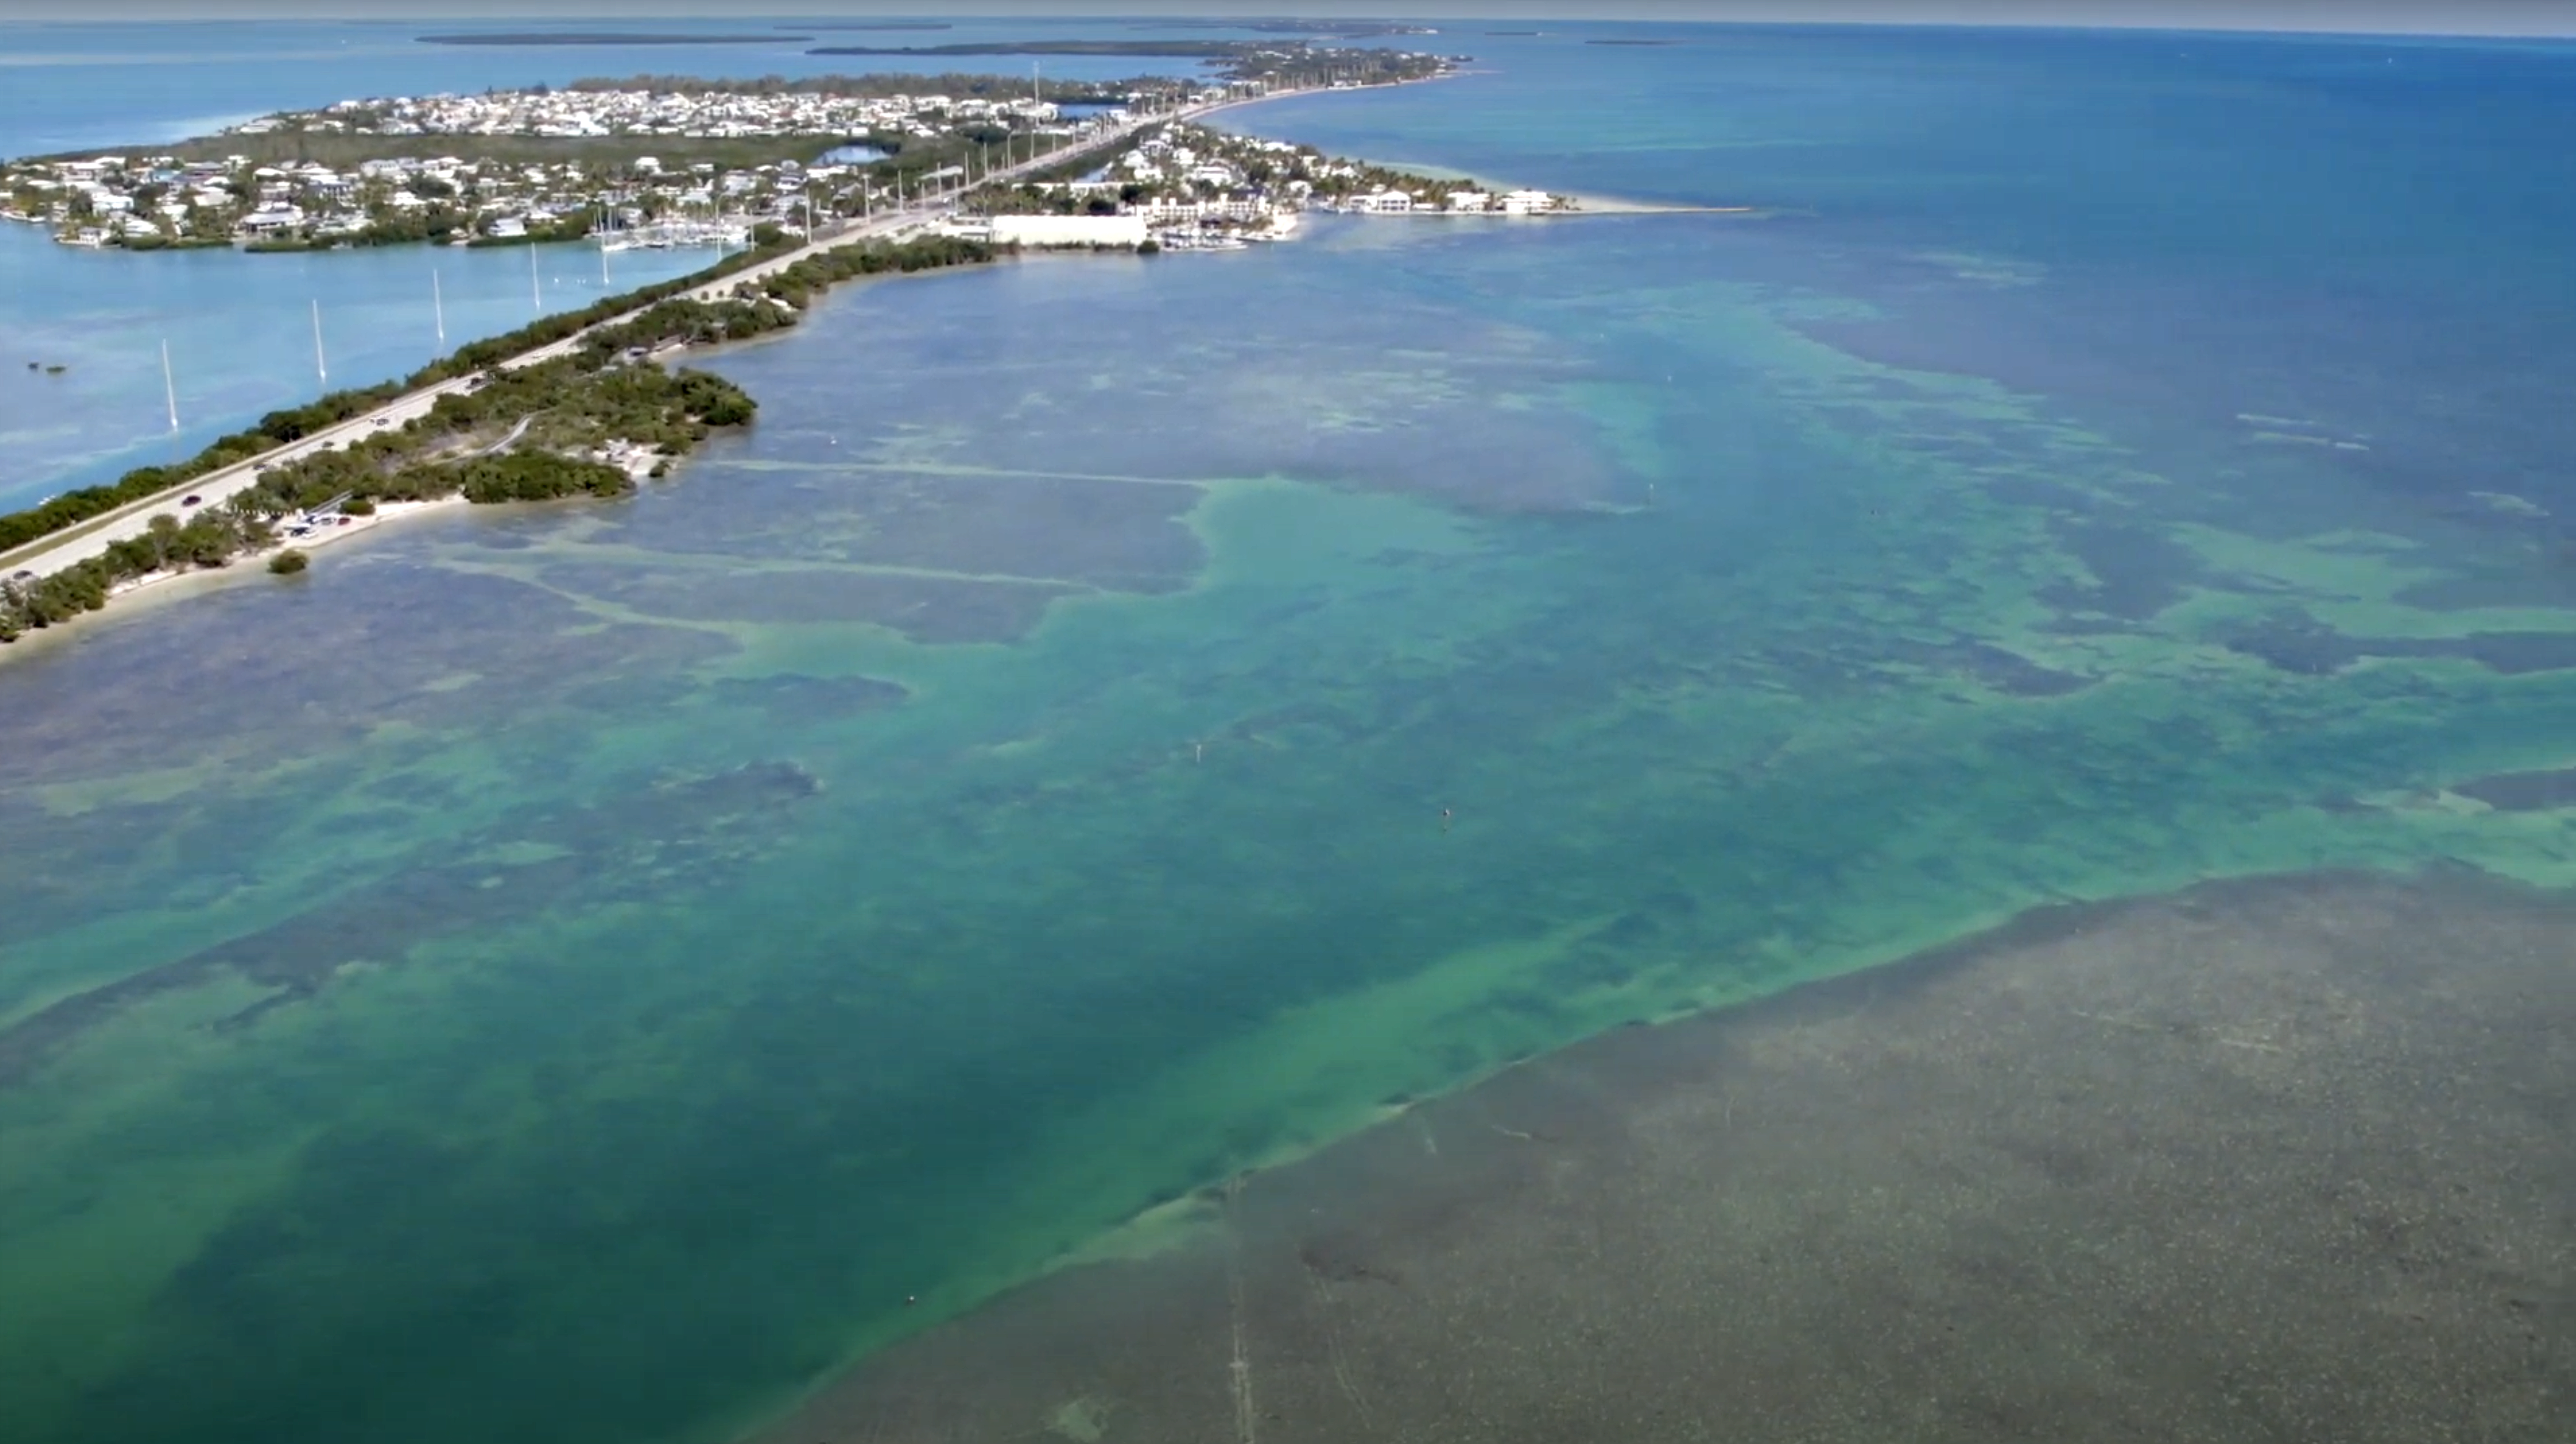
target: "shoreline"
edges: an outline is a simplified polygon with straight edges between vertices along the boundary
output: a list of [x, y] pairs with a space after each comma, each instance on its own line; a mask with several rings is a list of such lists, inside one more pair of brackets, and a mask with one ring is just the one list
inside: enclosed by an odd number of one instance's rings
[[[241, 553], [222, 568], [150, 573], [118, 584], [108, 590], [111, 601], [149, 591], [161, 595], [175, 595], [180, 590], [171, 584], [195, 578], [218, 578], [256, 570], [265, 573], [268, 563], [288, 551], [310, 554], [372, 533], [385, 524], [471, 508], [477, 504], [460, 492], [441, 497], [412, 501], [380, 501], [368, 515], [341, 515], [340, 523], [309, 537], [273, 539], [269, 545]], [[690, 457], [661, 458], [643, 454], [628, 457], [624, 470], [639, 490], [650, 477], [655, 460], [666, 460], [671, 464], [661, 480], [675, 480]], [[493, 504], [496, 508], [547, 505], [551, 502], [508, 502]], [[720, 355], [724, 345], [693, 348]], [[744, 345], [774, 337], [764, 336], [733, 343]], [[69, 622], [45, 630], [67, 629]]]
[[1484, 212], [1425, 209], [1364, 217], [1371, 220], [1448, 219], [1471, 221], [1549, 221], [1601, 216], [1672, 215], [1735, 215], [1762, 216], [1776, 213], [1753, 205], [1712, 206], [1636, 201], [1569, 193], [1575, 205], [1571, 208], [1520, 215]]
[[15, 655], [33, 662], [91, 636], [94, 622], [102, 619], [140, 617], [162, 607], [230, 587], [260, 584], [287, 584], [296, 578], [271, 575], [266, 566], [284, 550], [312, 551], [373, 535], [386, 523], [403, 522], [470, 509], [474, 505], [460, 494], [428, 501], [380, 503], [374, 515], [350, 518], [347, 527], [336, 527], [320, 537], [280, 542], [254, 552], [245, 552], [222, 567], [153, 573], [118, 584], [109, 591], [110, 607], [28, 632], [0, 651], [0, 669]]
[[[1060, 1426], [1123, 1416], [1133, 1438], [1184, 1437], [1222, 1424], [1229, 1375], [1261, 1377], [1266, 1433], [1303, 1441], [1383, 1434], [1388, 1414], [1408, 1410], [1415, 1432], [1459, 1419], [1453, 1391], [1408, 1389], [1403, 1379], [1493, 1377], [1439, 1356], [1468, 1348], [1489, 1366], [1543, 1349], [1559, 1368], [1511, 1371], [1535, 1398], [1604, 1386], [1597, 1360], [1681, 1346], [1652, 1325], [1629, 1341], [1627, 1307], [1671, 1314], [1726, 1339], [1718, 1354], [1796, 1346], [1802, 1318], [1828, 1315], [1868, 1372], [1920, 1348], [1972, 1348], [1974, 1339], [1892, 1333], [1883, 1286], [1843, 1280], [1847, 1247], [1910, 1278], [1913, 1240], [1862, 1233], [1806, 1256], [1841, 1195], [1819, 1167], [1928, 1176], [1894, 1192], [1974, 1240], [1999, 1229], [2043, 1260], [2064, 1247], [2048, 1219], [2140, 1148], [2179, 1147], [2177, 1166], [2214, 1165], [2217, 1177], [2156, 1206], [2213, 1209], [2214, 1223], [2144, 1240], [2109, 1223], [2101, 1248], [2146, 1248], [2135, 1267], [2173, 1276], [2179, 1256], [2276, 1247], [2333, 1254], [2332, 1218], [2234, 1207], [2223, 1195], [2236, 1171], [2305, 1186], [2308, 1151], [2247, 1163], [2193, 1145], [2206, 1115], [2153, 1097], [2048, 1083], [2114, 1062], [2189, 1090], [2237, 1090], [2246, 1069], [2305, 1067], [2395, 1090], [2391, 1107], [2443, 1108], [2453, 1095], [2420, 1093], [2401, 1057], [2435, 1070], [2493, 1037], [2493, 1026], [2458, 1024], [2457, 994], [2479, 995], [2498, 1019], [2532, 1004], [2517, 1064], [2542, 1067], [2553, 1017], [2576, 1015], [2570, 897], [2493, 876], [2421, 871], [2276, 873], [2100, 902], [2041, 904], [1991, 928], [1882, 963], [1675, 1019], [1600, 1032], [1423, 1100], [1289, 1162], [1252, 1170], [1163, 1208], [1193, 1215], [1152, 1250], [1070, 1261], [855, 1358], [732, 1437], [741, 1444], [992, 1437], [1017, 1420], [1030, 1432], [1103, 1437]], [[1688, 1272], [1781, 1283], [1777, 1249], [1793, 1255], [1792, 1293], [1744, 1318], [1694, 1307], [1664, 1246], [1633, 1243], [1640, 1233], [1710, 1250]], [[2284, 1078], [2228, 1128], [2342, 1133], [2309, 1085]], [[2505, 1118], [2481, 1111], [2460, 1125], [2496, 1140], [2474, 1156], [2500, 1168], [2568, 1171], [2566, 1144], [2533, 1161]], [[1596, 1402], [1660, 1390], [1667, 1422], [1700, 1386], [1759, 1392], [1759, 1381], [1653, 1374]], [[1963, 1130], [1985, 1129], [2060, 1152], [1945, 1165]], [[2022, 1273], [1984, 1273], [1945, 1286], [1980, 1308], [2022, 1298]], [[2497, 1323], [2424, 1303], [2422, 1317], [2479, 1342]], [[1991, 1205], [1957, 1193], [1959, 1167], [2004, 1171]], [[2474, 1293], [2503, 1286], [2475, 1266], [2418, 1285]], [[2142, 1144], [2090, 1131], [2103, 1111], [2153, 1129]], [[2403, 1192], [2414, 1174], [2397, 1158], [2356, 1185]], [[2381, 1275], [2337, 1266], [2318, 1290], [2367, 1290]], [[1555, 1438], [1484, 1409], [1495, 1440]], [[2372, 1327], [2387, 1316], [2329, 1297], [2316, 1310]], [[2035, 1310], [2081, 1303], [2079, 1284], [2029, 1294]], [[1611, 1353], [1551, 1351], [1567, 1329]], [[2354, 1033], [2338, 1021], [2354, 1008], [2392, 1022]], [[2409, 952], [2416, 929], [2453, 947]], [[2544, 1225], [2524, 1211], [2495, 1226]], [[2524, 1253], [2523, 1279], [2547, 1275]]]

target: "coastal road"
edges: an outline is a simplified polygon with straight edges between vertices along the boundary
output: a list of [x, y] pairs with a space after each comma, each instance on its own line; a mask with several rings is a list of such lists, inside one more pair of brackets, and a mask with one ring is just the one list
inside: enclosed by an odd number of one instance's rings
[[[43, 577], [104, 554], [116, 542], [146, 535], [155, 517], [167, 515], [182, 520], [206, 508], [222, 504], [254, 486], [268, 470], [326, 449], [338, 449], [427, 415], [441, 397], [463, 393], [479, 383], [487, 373], [475, 372], [407, 393], [378, 408], [160, 493], [0, 556], [0, 577]], [[906, 212], [830, 230], [797, 250], [689, 293], [700, 300], [713, 300], [744, 281], [762, 279], [824, 249], [886, 235], [924, 222], [922, 213]], [[575, 351], [593, 328], [502, 361], [494, 370], [532, 366]], [[599, 324], [609, 327], [630, 320], [644, 309], [640, 307]]]
[[[414, 391], [334, 426], [126, 506], [0, 556], [0, 576], [22, 580], [49, 575], [101, 555], [117, 542], [145, 535], [157, 516], [182, 519], [250, 490], [266, 471], [325, 449], [339, 449], [427, 414], [439, 398], [469, 390], [487, 374], [479, 371]], [[743, 284], [763, 280], [821, 252], [863, 240], [882, 239], [931, 224], [952, 213], [963, 191], [877, 216], [818, 227], [818, 234], [797, 249], [687, 292], [699, 301], [714, 301]], [[979, 179], [975, 185], [1010, 183], [1075, 157], [1116, 143], [1138, 130], [1169, 120], [1190, 120], [1238, 100], [1135, 119]], [[497, 363], [500, 370], [538, 364], [575, 351], [593, 330], [628, 322], [646, 308], [640, 306], [566, 338]]]

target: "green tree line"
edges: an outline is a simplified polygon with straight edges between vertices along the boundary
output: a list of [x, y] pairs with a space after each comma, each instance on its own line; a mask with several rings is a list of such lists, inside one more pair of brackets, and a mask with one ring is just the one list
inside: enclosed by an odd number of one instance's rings
[[68, 491], [35, 507], [0, 515], [0, 551], [10, 551], [376, 409], [396, 396], [488, 368], [517, 355], [557, 342], [628, 310], [683, 293], [771, 259], [788, 245], [782, 240], [735, 255], [692, 274], [597, 301], [578, 310], [551, 315], [506, 333], [467, 344], [402, 379], [330, 392], [305, 405], [270, 412], [250, 428], [220, 438], [184, 462], [133, 469], [114, 482]]

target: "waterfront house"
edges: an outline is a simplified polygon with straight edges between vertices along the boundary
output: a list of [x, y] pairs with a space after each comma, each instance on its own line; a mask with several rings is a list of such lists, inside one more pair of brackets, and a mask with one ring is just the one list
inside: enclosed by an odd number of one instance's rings
[[238, 230], [252, 236], [268, 236], [302, 227], [307, 219], [300, 207], [286, 203], [262, 205], [243, 217], [238, 223]]

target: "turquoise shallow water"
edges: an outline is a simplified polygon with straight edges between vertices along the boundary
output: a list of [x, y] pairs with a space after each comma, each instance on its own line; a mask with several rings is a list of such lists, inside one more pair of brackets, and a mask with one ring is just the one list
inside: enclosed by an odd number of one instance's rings
[[[1151, 1245], [1189, 1191], [1586, 1033], [1902, 956], [2041, 905], [2282, 869], [2467, 864], [2556, 887], [2576, 857], [2565, 811], [2496, 812], [2450, 784], [2576, 761], [2576, 627], [2552, 409], [2535, 394], [2568, 343], [2522, 317], [2568, 287], [2565, 263], [2494, 185], [2549, 215], [2550, 50], [2414, 47], [2404, 61], [2449, 69], [2384, 104], [2341, 43], [2233, 42], [2216, 74], [2169, 72], [2164, 39], [1673, 31], [1690, 46], [1493, 48], [1491, 78], [1243, 113], [1257, 128], [1553, 185], [1574, 183], [1563, 136], [1580, 128], [1622, 188], [1777, 213], [1512, 223], [1327, 221], [1297, 244], [1226, 256], [1036, 261], [844, 290], [794, 335], [716, 361], [763, 400], [761, 422], [630, 504], [427, 518], [334, 551], [293, 584], [256, 576], [124, 612], [0, 667], [0, 859], [15, 885], [0, 952], [0, 1393], [31, 1439], [714, 1439], [863, 1350], [1088, 1248]], [[2152, 115], [2271, 127], [2352, 184], [2283, 191], [2268, 155], [2228, 161]], [[2148, 245], [2135, 188], [2189, 176], [2207, 203]]]

